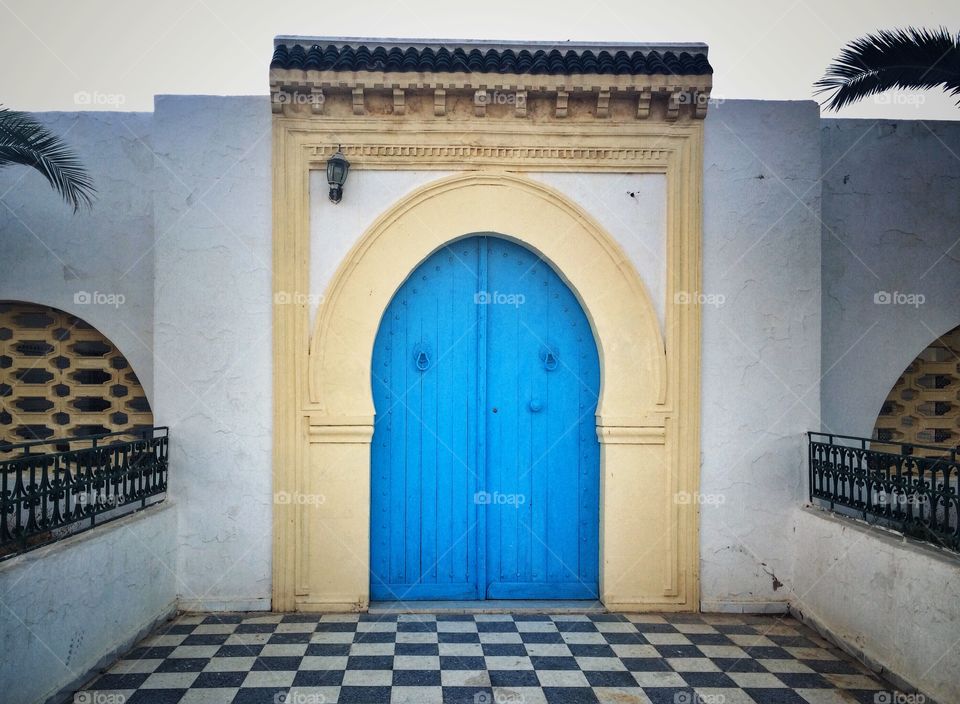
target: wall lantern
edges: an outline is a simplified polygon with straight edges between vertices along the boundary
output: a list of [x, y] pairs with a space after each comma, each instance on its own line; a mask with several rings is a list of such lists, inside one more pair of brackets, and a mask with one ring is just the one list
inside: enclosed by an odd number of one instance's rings
[[338, 144], [338, 149], [334, 155], [328, 160], [326, 170], [328, 183], [330, 187], [329, 196], [332, 203], [339, 203], [342, 199], [343, 187], [346, 180], [350, 164], [343, 154]]

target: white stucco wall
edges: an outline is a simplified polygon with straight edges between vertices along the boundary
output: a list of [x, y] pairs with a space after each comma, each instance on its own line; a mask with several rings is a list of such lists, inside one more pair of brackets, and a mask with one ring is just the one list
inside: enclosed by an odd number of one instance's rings
[[[937, 336], [960, 324], [960, 228], [960, 123], [853, 120], [824, 120], [821, 127], [823, 172], [822, 235], [822, 430], [843, 434], [870, 436], [882, 403], [905, 367]], [[796, 510], [793, 585], [796, 612], [829, 631], [847, 647], [941, 702], [960, 701], [960, 659], [955, 642], [960, 619], [958, 584], [960, 560], [852, 521], [831, 517], [817, 510]], [[893, 293], [923, 296], [923, 304], [897, 303]]]
[[156, 419], [170, 426], [170, 492], [179, 504], [178, 595], [184, 609], [266, 609], [270, 607], [272, 535], [271, 182], [271, 115], [268, 97], [184, 97], [157, 97], [154, 123], [157, 174], [154, 196], [157, 228], [155, 337], [156, 359]]
[[[822, 415], [824, 431], [869, 437], [884, 399], [907, 365], [931, 342], [960, 323], [960, 122], [824, 120], [822, 124], [823, 196], [823, 348]], [[923, 305], [874, 303], [879, 292], [923, 295]]]
[[666, 177], [661, 174], [624, 174], [553, 172], [549, 173], [532, 173], [527, 175], [558, 190], [592, 217], [619, 243], [640, 275], [659, 319], [662, 334], [664, 332], [666, 277]]
[[[531, 172], [523, 175], [559, 190], [597, 221], [619, 242], [640, 274], [663, 327], [666, 263], [665, 243], [666, 223], [666, 178], [657, 174], [581, 174], [562, 172]], [[414, 190], [452, 174], [444, 171], [374, 170], [351, 171], [343, 200], [338, 204], [329, 203], [325, 173], [318, 171], [311, 172], [310, 310], [313, 317], [330, 281], [346, 255], [377, 218]]]
[[805, 465], [805, 431], [818, 426], [820, 342], [819, 125], [817, 106], [811, 102], [773, 102], [729, 101], [710, 108], [705, 128], [703, 263], [704, 304], [702, 342], [701, 598], [704, 610], [784, 610], [794, 543], [787, 518], [802, 497]]
[[887, 671], [941, 703], [960, 702], [960, 651], [957, 647], [957, 633], [960, 628], [960, 561], [957, 557], [908, 541], [892, 533], [853, 520], [837, 518], [817, 509], [795, 509], [792, 519], [795, 548], [793, 578], [794, 612], [815, 626], [826, 629], [839, 643], [881, 671]]
[[[0, 240], [4, 249], [0, 261], [0, 299], [21, 300], [54, 307], [79, 316], [105, 334], [127, 358], [142, 383], [149, 401], [153, 403], [153, 214], [149, 190], [153, 175], [153, 158], [149, 144], [152, 116], [140, 113], [46, 113], [37, 117], [72, 148], [89, 172], [99, 193], [92, 209], [73, 213], [36, 170], [11, 165], [0, 170]], [[123, 305], [77, 303], [74, 298], [79, 292], [122, 295]]]
[[81, 684], [99, 668], [108, 666], [159, 621], [171, 615], [176, 606], [175, 572], [176, 512], [171, 504], [165, 503], [53, 544], [0, 563], [0, 683], [2, 700], [8, 704], [40, 704], [67, 687]]

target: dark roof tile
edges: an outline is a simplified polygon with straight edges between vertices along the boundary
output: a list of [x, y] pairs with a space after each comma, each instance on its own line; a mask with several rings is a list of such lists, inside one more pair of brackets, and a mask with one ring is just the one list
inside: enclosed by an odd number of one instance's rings
[[639, 75], [703, 75], [712, 74], [713, 70], [705, 54], [697, 53], [650, 50], [646, 52], [619, 50], [612, 54], [605, 49], [595, 53], [588, 48], [579, 52], [570, 49], [563, 53], [558, 49], [542, 50], [487, 48], [486, 53], [475, 47], [466, 52], [462, 47], [449, 48], [445, 46], [419, 48], [412, 46], [405, 48], [368, 45], [320, 45], [279, 44], [275, 48], [270, 68], [313, 70], [411, 72], [452, 72], [565, 75], [572, 74]]

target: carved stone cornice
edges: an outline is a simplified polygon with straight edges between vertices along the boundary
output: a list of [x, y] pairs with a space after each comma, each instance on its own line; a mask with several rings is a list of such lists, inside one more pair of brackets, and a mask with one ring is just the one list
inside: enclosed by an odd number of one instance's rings
[[310, 114], [337, 117], [351, 115], [370, 118], [444, 119], [471, 118], [550, 120], [611, 120], [618, 121], [656, 119], [670, 121], [705, 118], [712, 87], [712, 75], [679, 76], [675, 75], [530, 75], [455, 73], [392, 73], [377, 71], [340, 72], [293, 69], [270, 69], [270, 85], [273, 113], [288, 117], [302, 117]]

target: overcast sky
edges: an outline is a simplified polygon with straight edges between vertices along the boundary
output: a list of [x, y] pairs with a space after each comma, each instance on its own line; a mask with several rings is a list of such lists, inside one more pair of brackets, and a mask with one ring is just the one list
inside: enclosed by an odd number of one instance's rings
[[[879, 28], [945, 25], [954, 32], [960, 31], [960, 3], [955, 0], [777, 0], [670, 0], [653, 3], [640, 0], [457, 0], [272, 0], [263, 3], [250, 0], [0, 0], [0, 60], [4, 66], [0, 101], [9, 107], [32, 110], [118, 109], [149, 111], [155, 94], [265, 94], [274, 34], [488, 39], [653, 42], [703, 41], [710, 45], [710, 59], [715, 71], [713, 96], [724, 99], [812, 100], [812, 85], [846, 41]], [[884, 96], [842, 111], [839, 116], [920, 119], [960, 119], [960, 110], [950, 98], [937, 91], [925, 94]]]

